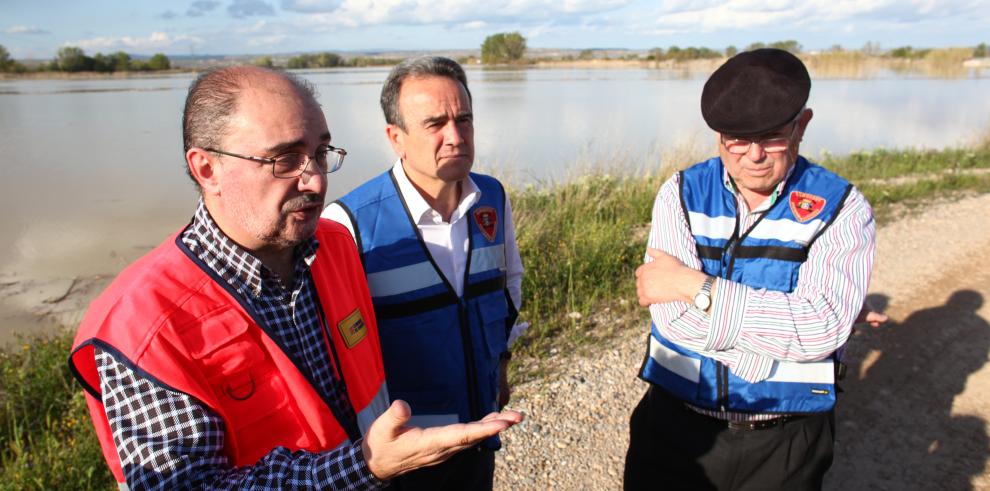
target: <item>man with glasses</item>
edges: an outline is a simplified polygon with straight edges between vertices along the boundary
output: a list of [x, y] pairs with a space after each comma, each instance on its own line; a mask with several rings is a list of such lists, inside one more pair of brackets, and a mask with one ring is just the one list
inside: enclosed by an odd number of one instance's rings
[[321, 217], [328, 174], [339, 168], [347, 152], [333, 145], [324, 115], [308, 82], [288, 74], [255, 67], [230, 67], [207, 72], [192, 82], [182, 118], [186, 168], [201, 194], [190, 224], [123, 271], [89, 308], [75, 341], [69, 364], [83, 387], [104, 456], [119, 485], [142, 489], [209, 488], [310, 489], [377, 489], [402, 472], [436, 463], [521, 421], [517, 412], [490, 413], [479, 422], [423, 430], [409, 424], [410, 409], [402, 400], [389, 405], [374, 313], [358, 254], [346, 229]]
[[[630, 419], [630, 440], [624, 477], [626, 489], [653, 489], [658, 485], [679, 489], [819, 489], [832, 458], [838, 358], [864, 302], [875, 250], [875, 228], [871, 208], [859, 191], [841, 177], [800, 157], [799, 144], [813, 115], [806, 105], [812, 81], [802, 61], [783, 50], [761, 49], [734, 56], [713, 73], [705, 85], [701, 100], [702, 116], [715, 132], [720, 155], [675, 174], [661, 187], [655, 203], [646, 261], [636, 272], [639, 302], [650, 307], [652, 322], [647, 355], [639, 375], [651, 385]], [[867, 321], [883, 320], [875, 313]]]
[[[381, 104], [386, 119], [386, 135], [399, 158], [390, 169], [334, 202], [323, 215], [349, 227], [361, 252], [381, 333], [385, 371], [391, 396], [409, 401], [415, 422], [427, 426], [469, 421], [505, 405], [509, 397], [507, 384], [508, 342], [520, 303], [523, 270], [515, 240], [510, 207], [505, 191], [495, 178], [470, 172], [474, 158], [472, 101], [463, 69], [454, 61], [443, 57], [420, 57], [403, 61], [391, 71], [382, 89]], [[440, 465], [410, 473], [397, 481], [398, 490], [481, 490], [493, 488], [494, 452], [501, 443], [494, 437]]]

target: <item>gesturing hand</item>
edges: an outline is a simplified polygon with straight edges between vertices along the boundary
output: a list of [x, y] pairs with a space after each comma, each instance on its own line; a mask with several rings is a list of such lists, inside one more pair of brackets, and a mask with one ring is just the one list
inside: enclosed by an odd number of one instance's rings
[[414, 469], [437, 464], [457, 453], [497, 434], [523, 420], [522, 413], [510, 410], [489, 414], [479, 421], [425, 429], [407, 425], [411, 415], [409, 404], [397, 399], [386, 411], [373, 422], [362, 443], [362, 449], [369, 469], [378, 479], [387, 480]]

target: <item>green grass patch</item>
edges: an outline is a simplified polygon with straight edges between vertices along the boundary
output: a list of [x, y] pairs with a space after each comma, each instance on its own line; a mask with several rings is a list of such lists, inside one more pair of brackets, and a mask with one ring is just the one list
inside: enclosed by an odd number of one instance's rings
[[89, 490], [115, 488], [115, 484], [105, 463], [89, 417], [82, 391], [71, 375], [66, 362], [72, 340], [71, 332], [20, 339], [16, 346], [0, 353], [0, 489], [22, 490], [37, 489]]

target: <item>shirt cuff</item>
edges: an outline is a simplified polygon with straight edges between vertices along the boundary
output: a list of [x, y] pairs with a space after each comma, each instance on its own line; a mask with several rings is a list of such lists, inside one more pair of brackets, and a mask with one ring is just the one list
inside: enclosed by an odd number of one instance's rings
[[710, 324], [706, 341], [705, 351], [724, 351], [735, 347], [741, 334], [742, 318], [747, 306], [747, 286], [720, 278], [716, 278], [715, 282], [713, 302], [709, 319]]
[[382, 489], [390, 483], [377, 478], [369, 469], [363, 452], [362, 439], [358, 439], [357, 441], [347, 446], [319, 455], [322, 461], [319, 469], [317, 482], [321, 482], [324, 487], [332, 489], [377, 490]]

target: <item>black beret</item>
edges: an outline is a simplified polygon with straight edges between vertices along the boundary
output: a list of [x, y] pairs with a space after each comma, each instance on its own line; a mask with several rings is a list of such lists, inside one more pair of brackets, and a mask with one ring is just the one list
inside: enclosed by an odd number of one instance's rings
[[809, 96], [811, 81], [806, 67], [796, 56], [784, 50], [767, 48], [744, 52], [731, 58], [714, 72], [705, 84], [701, 99], [702, 115], [709, 127], [718, 132], [734, 136], [756, 136], [775, 129], [793, 120], [805, 105]]

